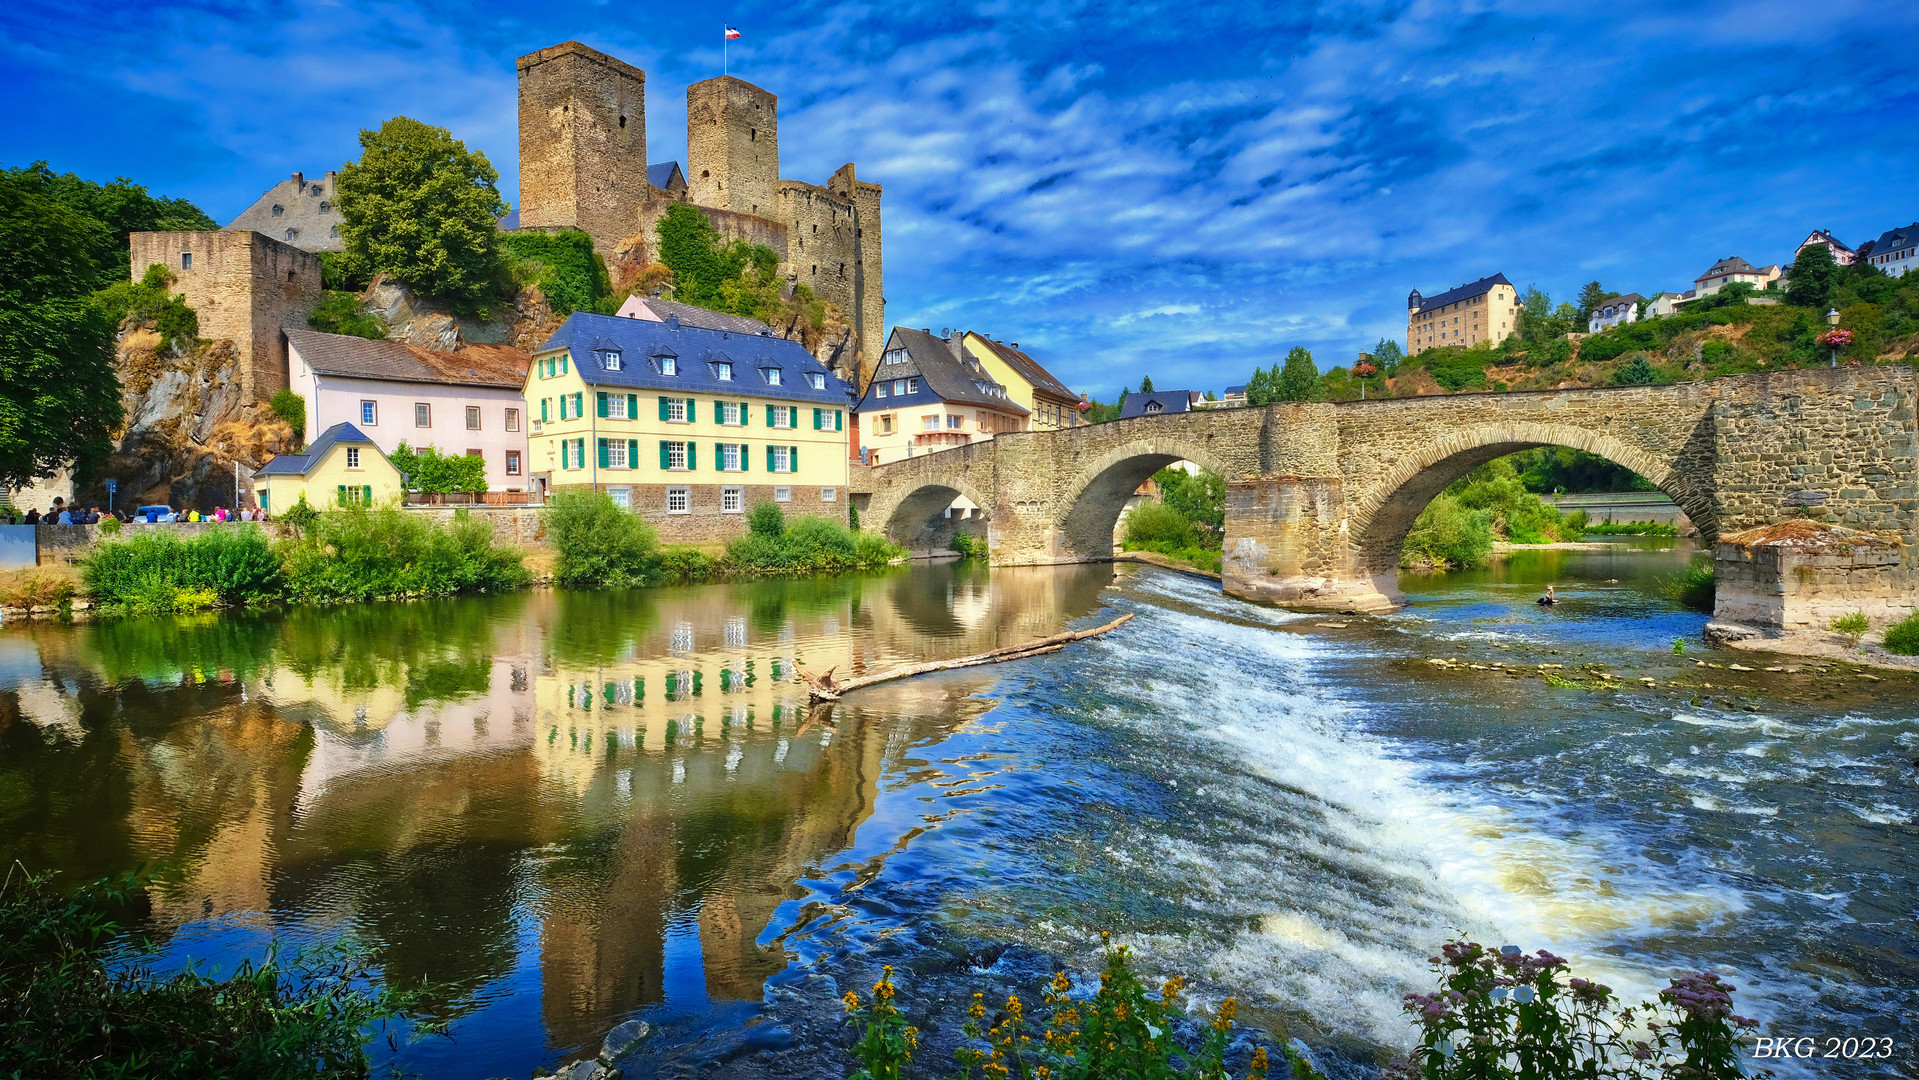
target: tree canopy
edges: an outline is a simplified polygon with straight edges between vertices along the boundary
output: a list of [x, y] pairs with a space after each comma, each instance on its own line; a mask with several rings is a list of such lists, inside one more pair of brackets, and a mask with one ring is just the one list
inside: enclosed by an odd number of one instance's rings
[[1151, 393], [1155, 390], [1150, 376], [1146, 376], [1142, 381], [1140, 391], [1142, 394]]
[[1791, 305], [1817, 308], [1823, 311], [1831, 300], [1833, 290], [1838, 283], [1840, 267], [1835, 263], [1830, 249], [1825, 244], [1809, 244], [1798, 251], [1793, 262], [1786, 272], [1788, 283], [1785, 300]]
[[84, 288], [69, 295], [82, 295], [130, 278], [128, 241], [130, 232], [211, 230], [219, 227], [203, 210], [185, 199], [154, 196], [124, 176], [102, 185], [71, 173], [56, 175], [44, 160], [25, 167], [0, 170], [0, 186], [20, 194], [39, 196], [67, 209], [98, 227], [68, 236], [73, 246], [50, 253], [74, 264], [88, 276]]
[[485, 490], [487, 486], [484, 459], [478, 455], [442, 454], [432, 445], [415, 450], [402, 441], [388, 459], [402, 475], [406, 490], [433, 493], [469, 492]]
[[495, 244], [497, 220], [508, 210], [497, 189], [498, 174], [483, 153], [469, 150], [447, 130], [402, 116], [360, 133], [361, 160], [342, 165], [337, 181], [345, 270], [350, 277], [364, 280], [382, 272], [450, 302], [462, 310], [481, 312], [498, 291], [502, 262]]
[[1249, 405], [1257, 406], [1280, 402], [1302, 402], [1315, 400], [1320, 387], [1320, 374], [1310, 352], [1306, 348], [1296, 346], [1290, 350], [1282, 366], [1276, 365], [1270, 369], [1256, 369], [1247, 384], [1247, 400]]

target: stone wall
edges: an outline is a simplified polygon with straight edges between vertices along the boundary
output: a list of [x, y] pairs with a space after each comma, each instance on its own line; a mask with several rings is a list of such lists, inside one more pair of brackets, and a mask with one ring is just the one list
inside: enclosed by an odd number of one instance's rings
[[[661, 544], [722, 544], [746, 534], [747, 511], [760, 502], [775, 502], [775, 485], [746, 483], [744, 487], [742, 512], [722, 511], [720, 484], [670, 485], [690, 487], [688, 513], [672, 514], [665, 512], [667, 484], [601, 485], [627, 487], [633, 505], [657, 533]], [[789, 523], [801, 517], [817, 517], [847, 524], [848, 492], [837, 488], [833, 502], [823, 502], [819, 485], [777, 485], [790, 488], [791, 501], [777, 503]], [[554, 490], [588, 490], [587, 485], [565, 485]]]
[[572, 228], [588, 232], [603, 257], [612, 263], [618, 241], [634, 234], [649, 190], [646, 178], [645, 73], [640, 69], [571, 40], [518, 58], [518, 122], [520, 138], [521, 227], [533, 228]]
[[137, 281], [151, 264], [165, 265], [176, 277], [174, 288], [197, 313], [202, 338], [231, 340], [240, 354], [238, 377], [242, 403], [264, 402], [287, 385], [287, 353], [281, 329], [305, 325], [306, 316], [318, 302], [323, 288], [318, 256], [256, 232], [211, 230], [186, 232], [132, 233], [129, 240], [132, 277]]
[[1911, 573], [1912, 546], [1878, 535], [1797, 518], [1723, 536], [1714, 549], [1717, 601], [1707, 634], [1721, 640], [1823, 635], [1832, 620], [1855, 611], [1865, 614], [1880, 629], [1919, 608]]
[[736, 77], [724, 76], [692, 84], [687, 90], [688, 198], [693, 204], [760, 216], [772, 216], [775, 209], [774, 186], [778, 180], [777, 98], [773, 94]]

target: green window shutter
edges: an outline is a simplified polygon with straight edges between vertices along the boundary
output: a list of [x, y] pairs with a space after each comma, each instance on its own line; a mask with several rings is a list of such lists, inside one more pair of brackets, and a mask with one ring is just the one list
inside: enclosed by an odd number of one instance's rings
[[549, 420], [549, 398], [542, 398], [540, 404], [541, 420], [543, 423]]
[[740, 472], [749, 472], [750, 462], [749, 448], [747, 444], [739, 444], [739, 456]]
[[714, 421], [717, 424], [723, 424], [725, 403], [717, 398], [715, 402]]
[[817, 407], [813, 409], [813, 429], [817, 431], [823, 430], [823, 409]]
[[660, 469], [665, 470], [670, 467], [670, 461], [668, 445], [667, 441], [661, 440], [659, 444]]
[[596, 393], [596, 402], [597, 414], [599, 418], [608, 418], [609, 414], [608, 397], [607, 392], [602, 391]]
[[835, 420], [834, 431], [838, 432], [844, 430], [844, 410], [835, 410]]
[[770, 428], [775, 426], [775, 406], [769, 404], [766, 407], [766, 425]]
[[342, 506], [346, 506], [346, 490], [345, 485], [338, 485], [337, 492], [337, 497], [338, 505]]
[[659, 420], [664, 421], [669, 419], [669, 410], [668, 398], [664, 396], [660, 396], [658, 400], [658, 414]]
[[363, 486], [363, 499], [366, 505], [370, 505], [372, 501], [372, 489], [370, 485]]
[[609, 440], [605, 438], [599, 438], [597, 442], [598, 464], [600, 468], [609, 468]]
[[771, 473], [776, 471], [775, 451], [773, 445], [768, 445], [766, 448], [767, 472]]
[[627, 419], [632, 420], [637, 420], [639, 416], [637, 402], [638, 394], [629, 394], [627, 397]]
[[746, 426], [750, 424], [750, 403], [742, 401], [740, 405], [741, 426]]
[[568, 370], [569, 355], [563, 353], [560, 358], [560, 374], [566, 374]]
[[635, 439], [628, 439], [628, 452], [627, 459], [629, 469], [638, 469], [638, 454], [639, 440]]
[[685, 403], [686, 407], [686, 417], [689, 422], [697, 421], [696, 402], [695, 398], [688, 398]]
[[716, 470], [721, 471], [725, 471], [724, 444], [716, 442], [715, 447], [714, 465]]
[[698, 445], [694, 442], [689, 440], [686, 445], [687, 463], [687, 467], [689, 471], [697, 469], [696, 450]]
[[583, 407], [583, 392], [577, 390], [574, 394], [574, 407], [573, 414], [575, 418], [580, 418], [584, 416]]
[[797, 456], [798, 446], [793, 446], [789, 448], [789, 472], [797, 473]]

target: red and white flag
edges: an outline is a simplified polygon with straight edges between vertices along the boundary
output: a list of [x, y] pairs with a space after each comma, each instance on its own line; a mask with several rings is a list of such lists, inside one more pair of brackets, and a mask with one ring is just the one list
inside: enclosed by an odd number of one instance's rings
[[724, 30], [724, 39], [729, 40], [740, 39], [742, 35], [739, 30], [727, 24]]

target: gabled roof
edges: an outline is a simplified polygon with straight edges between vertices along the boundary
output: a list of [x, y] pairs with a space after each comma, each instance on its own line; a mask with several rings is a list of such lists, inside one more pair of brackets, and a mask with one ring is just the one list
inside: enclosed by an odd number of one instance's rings
[[336, 174], [330, 171], [311, 178], [302, 173], [295, 173], [271, 187], [249, 207], [225, 226], [226, 231], [257, 231], [274, 239], [308, 251], [342, 251], [345, 244], [338, 234], [338, 226], [342, 219], [337, 201]]
[[523, 386], [530, 363], [530, 355], [503, 345], [469, 345], [450, 353], [435, 352], [392, 340], [373, 340], [291, 327], [284, 331], [289, 344], [316, 375], [444, 385], [518, 389]]
[[[1193, 402], [1202, 400], [1203, 396], [1199, 391], [1177, 390], [1156, 390], [1149, 392], [1128, 393], [1123, 404], [1120, 419], [1131, 418], [1146, 415], [1157, 415], [1190, 411]], [[1158, 409], [1150, 409], [1154, 405], [1158, 405]]]
[[[1005, 389], [959, 347], [959, 338], [939, 338], [924, 330], [894, 327], [884, 352], [905, 348], [907, 359], [879, 365], [856, 411], [872, 411], [914, 404], [955, 403], [982, 406], [1017, 415], [1030, 415], [1028, 410], [1005, 397]], [[892, 381], [916, 377], [921, 384], [918, 393], [902, 397], [890, 393]], [[875, 388], [888, 383], [889, 393], [883, 404]]]
[[1225, 392], [1226, 396], [1238, 395], [1243, 396], [1247, 389], [1247, 384], [1239, 384], [1226, 387]]
[[1798, 247], [1802, 249], [1809, 245], [1817, 243], [1827, 245], [1836, 251], [1851, 254], [1853, 250], [1835, 237], [1829, 230], [1814, 230]]
[[[1899, 250], [1919, 244], [1919, 221], [1911, 225], [1889, 230], [1873, 241], [1869, 247], [1870, 251], [1882, 253]], [[1869, 250], [1862, 247], [1861, 252]]]
[[377, 454], [377, 445], [352, 424], [343, 422], [330, 427], [301, 453], [277, 455], [259, 468], [254, 475], [304, 475], [314, 466], [320, 463], [334, 446], [349, 444], [374, 446]]
[[1763, 275], [1775, 270], [1775, 265], [1759, 269], [1740, 257], [1726, 257], [1717, 262], [1694, 281], [1701, 282], [1711, 278], [1727, 275]]
[[669, 190], [676, 178], [681, 189], [688, 185], [679, 164], [676, 160], [666, 162], [649, 164], [646, 171], [648, 183], [663, 191]]
[[656, 316], [656, 320], [663, 322], [669, 317], [676, 317], [682, 325], [722, 331], [736, 334], [777, 336], [770, 324], [748, 317], [718, 312], [666, 299], [633, 297], [622, 306], [623, 313], [631, 305], [645, 308]]
[[1051, 396], [1069, 401], [1077, 401], [1077, 395], [1029, 355], [1014, 346], [1005, 345], [976, 332], [972, 335], [984, 343], [991, 351], [1037, 390]]
[[[590, 385], [705, 394], [723, 397], [754, 396], [845, 407], [855, 391], [796, 342], [761, 334], [741, 334], [687, 325], [672, 317], [664, 322], [576, 312], [536, 352], [568, 350], [573, 359], [573, 368]], [[594, 347], [602, 343], [613, 343], [621, 354], [620, 370], [607, 370]], [[678, 358], [676, 375], [662, 375], [654, 359], [663, 355]], [[720, 363], [732, 364], [732, 379], [719, 379], [714, 366]], [[779, 385], [771, 384], [764, 373], [771, 368], [781, 372]], [[813, 389], [811, 375], [824, 375], [824, 389]]]
[[1471, 283], [1462, 285], [1433, 297], [1422, 297], [1416, 292], [1411, 295], [1418, 298], [1417, 302], [1408, 305], [1417, 313], [1432, 310], [1473, 297], [1488, 293], [1497, 285], [1513, 286], [1502, 272]]
[[1636, 304], [1646, 299], [1636, 292], [1612, 296], [1602, 301], [1598, 307], [1613, 306], [1624, 304]]

